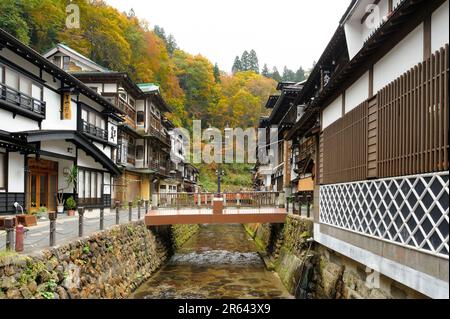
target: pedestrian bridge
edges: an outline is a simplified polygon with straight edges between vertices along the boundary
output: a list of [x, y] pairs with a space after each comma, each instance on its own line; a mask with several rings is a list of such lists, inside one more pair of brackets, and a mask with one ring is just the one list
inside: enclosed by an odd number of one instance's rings
[[145, 215], [145, 222], [147, 226], [173, 225], [176, 224], [213, 224], [256, 223], [284, 223], [286, 219], [287, 213], [284, 204], [284, 193], [276, 192], [242, 192], [238, 193], [224, 193], [219, 195], [210, 193], [164, 193], [154, 194], [152, 198], [153, 206], [151, 210]]

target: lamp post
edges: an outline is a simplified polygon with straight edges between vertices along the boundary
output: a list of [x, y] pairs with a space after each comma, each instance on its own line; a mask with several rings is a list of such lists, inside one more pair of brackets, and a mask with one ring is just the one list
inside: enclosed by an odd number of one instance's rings
[[218, 186], [217, 197], [221, 198], [221, 176], [224, 176], [225, 174], [224, 169], [223, 171], [220, 167], [216, 170], [216, 174], [218, 178]]

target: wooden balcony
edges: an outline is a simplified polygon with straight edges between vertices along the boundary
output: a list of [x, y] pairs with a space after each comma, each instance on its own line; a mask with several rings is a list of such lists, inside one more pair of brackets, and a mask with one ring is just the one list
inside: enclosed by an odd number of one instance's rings
[[14, 113], [38, 120], [42, 120], [45, 119], [46, 113], [46, 102], [33, 98], [10, 87], [4, 84], [0, 83], [0, 107], [4, 108]]
[[170, 166], [162, 161], [156, 160], [150, 160], [149, 167], [150, 169], [154, 170], [158, 173], [165, 176], [170, 176]]
[[152, 115], [150, 115], [150, 123], [148, 133], [147, 135], [149, 136], [157, 139], [166, 145], [170, 146], [171, 144], [170, 136], [167, 133], [164, 127], [161, 122], [161, 119], [159, 119]]
[[108, 132], [104, 129], [98, 127], [85, 121], [86, 120], [82, 120], [81, 126], [82, 128], [82, 132], [90, 137], [100, 141], [103, 142], [107, 142], [108, 140]]
[[137, 113], [134, 107], [132, 106], [121, 98], [120, 97], [118, 93], [102, 93], [103, 97], [110, 102], [115, 105], [126, 114], [123, 118], [125, 122], [126, 125], [128, 125], [134, 129], [136, 129]]

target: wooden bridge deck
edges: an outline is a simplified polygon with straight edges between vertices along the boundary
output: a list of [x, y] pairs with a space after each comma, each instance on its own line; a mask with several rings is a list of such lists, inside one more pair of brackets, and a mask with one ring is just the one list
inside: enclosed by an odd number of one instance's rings
[[145, 217], [145, 222], [147, 226], [154, 226], [180, 224], [228, 224], [237, 223], [241, 224], [248, 223], [284, 223], [287, 215], [286, 209], [282, 208], [225, 208], [221, 214], [214, 214], [212, 208], [186, 209], [165, 209], [151, 210]]

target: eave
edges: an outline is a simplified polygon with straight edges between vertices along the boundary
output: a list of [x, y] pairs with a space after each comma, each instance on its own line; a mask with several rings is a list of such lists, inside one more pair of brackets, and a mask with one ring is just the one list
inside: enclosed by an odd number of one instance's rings
[[27, 142], [32, 143], [46, 141], [66, 140], [73, 143], [80, 148], [85, 151], [87, 155], [91, 156], [113, 175], [118, 176], [122, 173], [118, 166], [99, 149], [94, 145], [85, 137], [80, 133], [76, 131], [70, 131], [56, 130], [54, 131], [33, 131], [18, 133], [19, 134], [26, 136]]

